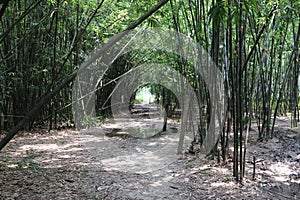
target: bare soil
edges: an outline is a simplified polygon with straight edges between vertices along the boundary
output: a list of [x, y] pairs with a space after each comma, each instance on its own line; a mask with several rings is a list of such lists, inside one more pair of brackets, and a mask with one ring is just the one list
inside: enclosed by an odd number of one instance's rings
[[[251, 130], [247, 158], [246, 174], [242, 184], [236, 183], [232, 175], [232, 161], [226, 164], [207, 159], [200, 155], [193, 155], [189, 154], [177, 155], [178, 131], [179, 125], [177, 121], [170, 121], [168, 131], [159, 135], [149, 132], [150, 128], [159, 128], [161, 121], [157, 119], [121, 119], [107, 122], [103, 126], [96, 128], [79, 132], [72, 130], [53, 131], [49, 133], [42, 130], [30, 132], [22, 132], [15, 138], [0, 152], [0, 199], [85, 199], [239, 199], [300, 199], [300, 128], [290, 129], [288, 119], [279, 119], [274, 138], [264, 142], [257, 142], [257, 131]], [[255, 179], [252, 179], [253, 171], [252, 157], [255, 156], [257, 161]], [[187, 135], [185, 146], [186, 149], [191, 138]], [[148, 134], [154, 134], [150, 138]]]

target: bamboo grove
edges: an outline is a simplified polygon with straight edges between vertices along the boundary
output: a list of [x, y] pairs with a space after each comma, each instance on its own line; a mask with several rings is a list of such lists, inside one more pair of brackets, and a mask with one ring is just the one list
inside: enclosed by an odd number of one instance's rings
[[[245, 159], [248, 135], [252, 123], [257, 123], [258, 127], [257, 140], [262, 141], [274, 137], [274, 128], [277, 116], [283, 115], [289, 117], [293, 128], [299, 120], [299, 71], [300, 3], [295, 0], [270, 1], [198, 0], [165, 0], [163, 6], [144, 21], [143, 26], [173, 29], [189, 36], [209, 53], [224, 76], [228, 106], [223, 130], [218, 143], [211, 155], [221, 154], [222, 162], [227, 162], [229, 156], [233, 157], [234, 162], [233, 173], [237, 181], [242, 181], [245, 174]], [[37, 1], [27, 0], [23, 1], [1, 1], [0, 22], [0, 131], [8, 131], [17, 124], [47, 94], [52, 92], [68, 75], [73, 73], [91, 50], [112, 36], [124, 30], [156, 5], [158, 1], [124, 1], [110, 0], [96, 1], [59, 0]], [[209, 114], [209, 95], [203, 80], [199, 78], [184, 60], [168, 53], [137, 51], [124, 56], [116, 61], [113, 68], [105, 75], [110, 84], [100, 90], [103, 95], [97, 97], [98, 115], [107, 115], [107, 111], [99, 111], [113, 89], [113, 81], [133, 67], [150, 60], [163, 63], [171, 63], [174, 68], [188, 78], [198, 96], [200, 105], [200, 126], [197, 132], [198, 141], [195, 145], [200, 145], [206, 131]], [[72, 124], [71, 99], [72, 83], [68, 82], [40, 111], [31, 118], [24, 128], [29, 129], [47, 125], [48, 129], [59, 128], [62, 123]], [[164, 90], [165, 102], [178, 102]], [[153, 91], [158, 95], [160, 90], [153, 86]]]

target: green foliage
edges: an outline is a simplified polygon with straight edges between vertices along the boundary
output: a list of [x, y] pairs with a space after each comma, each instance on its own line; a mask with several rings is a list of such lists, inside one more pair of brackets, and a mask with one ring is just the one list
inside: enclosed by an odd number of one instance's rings
[[213, 18], [214, 21], [219, 21], [219, 22], [227, 16], [228, 11], [227, 10], [227, 6], [229, 6], [225, 4], [227, 4], [227, 1], [225, 0], [220, 0], [222, 1], [217, 1], [215, 5], [211, 7], [210, 11], [209, 9], [208, 15], [210, 16], [210, 22]]
[[29, 170], [35, 172], [39, 172], [43, 169], [40, 168], [40, 164], [36, 162], [30, 161], [23, 163], [19, 162], [18, 164], [18, 168], [24, 170]]
[[231, 181], [231, 175], [230, 174], [226, 174], [223, 178], [222, 182], [223, 180], [223, 182], [227, 182]]
[[151, 92], [150, 87], [143, 87], [139, 89], [138, 88], [135, 99], [140, 102], [144, 103], [148, 103], [152, 100], [153, 102], [154, 98], [153, 94], [151, 94]]
[[98, 126], [101, 124], [101, 121], [99, 117], [95, 117], [85, 116], [83, 118], [83, 127], [90, 128]]
[[194, 158], [191, 158], [187, 161], [190, 162], [194, 162], [196, 159], [196, 157], [192, 157]]

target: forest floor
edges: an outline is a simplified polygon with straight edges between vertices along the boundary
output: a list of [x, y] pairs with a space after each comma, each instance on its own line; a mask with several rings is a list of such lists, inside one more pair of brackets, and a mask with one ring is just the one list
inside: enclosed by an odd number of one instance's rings
[[[300, 199], [300, 128], [289, 128], [289, 120], [282, 118], [278, 119], [274, 138], [264, 142], [257, 142], [257, 130], [253, 129], [250, 134], [245, 177], [242, 184], [236, 183], [232, 175], [232, 161], [225, 164], [219, 163], [215, 160], [210, 160], [198, 155], [187, 154], [177, 155], [178, 133], [179, 125], [178, 121], [169, 121], [169, 130], [158, 136], [148, 137], [153, 133], [149, 130], [161, 127], [161, 120], [154, 118], [149, 119], [141, 118], [110, 120], [101, 127], [79, 132], [70, 129], [66, 130], [46, 132], [46, 130], [38, 130], [30, 132], [22, 132], [7, 145], [0, 153], [0, 199], [29, 199], [33, 200], [50, 199], [175, 199], [290, 199]], [[253, 167], [251, 163], [254, 155], [257, 161], [255, 179], [252, 179]], [[190, 139], [187, 135], [184, 147], [187, 147]]]

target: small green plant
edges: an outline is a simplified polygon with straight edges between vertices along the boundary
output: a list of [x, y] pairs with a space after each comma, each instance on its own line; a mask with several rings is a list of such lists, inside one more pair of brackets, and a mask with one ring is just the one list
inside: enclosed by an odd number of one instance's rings
[[201, 177], [202, 176], [208, 177], [206, 176], [212, 176], [210, 174], [206, 173], [201, 173]]
[[32, 161], [28, 161], [26, 162], [18, 162], [17, 164], [19, 169], [28, 169], [34, 172], [37, 172], [41, 171], [40, 164], [36, 162]]
[[35, 172], [41, 171], [40, 164], [36, 162], [30, 161], [31, 162], [27, 162], [26, 164], [28, 168], [29, 169]]
[[223, 178], [223, 182], [229, 182], [230, 181], [230, 177], [232, 177], [228, 174], [226, 174]]
[[187, 161], [189, 162], [193, 162], [197, 159], [194, 157], [192, 158], [191, 158]]
[[83, 121], [84, 128], [85, 127], [89, 128], [94, 127], [100, 124], [100, 119], [96, 117], [86, 116], [84, 116]]

